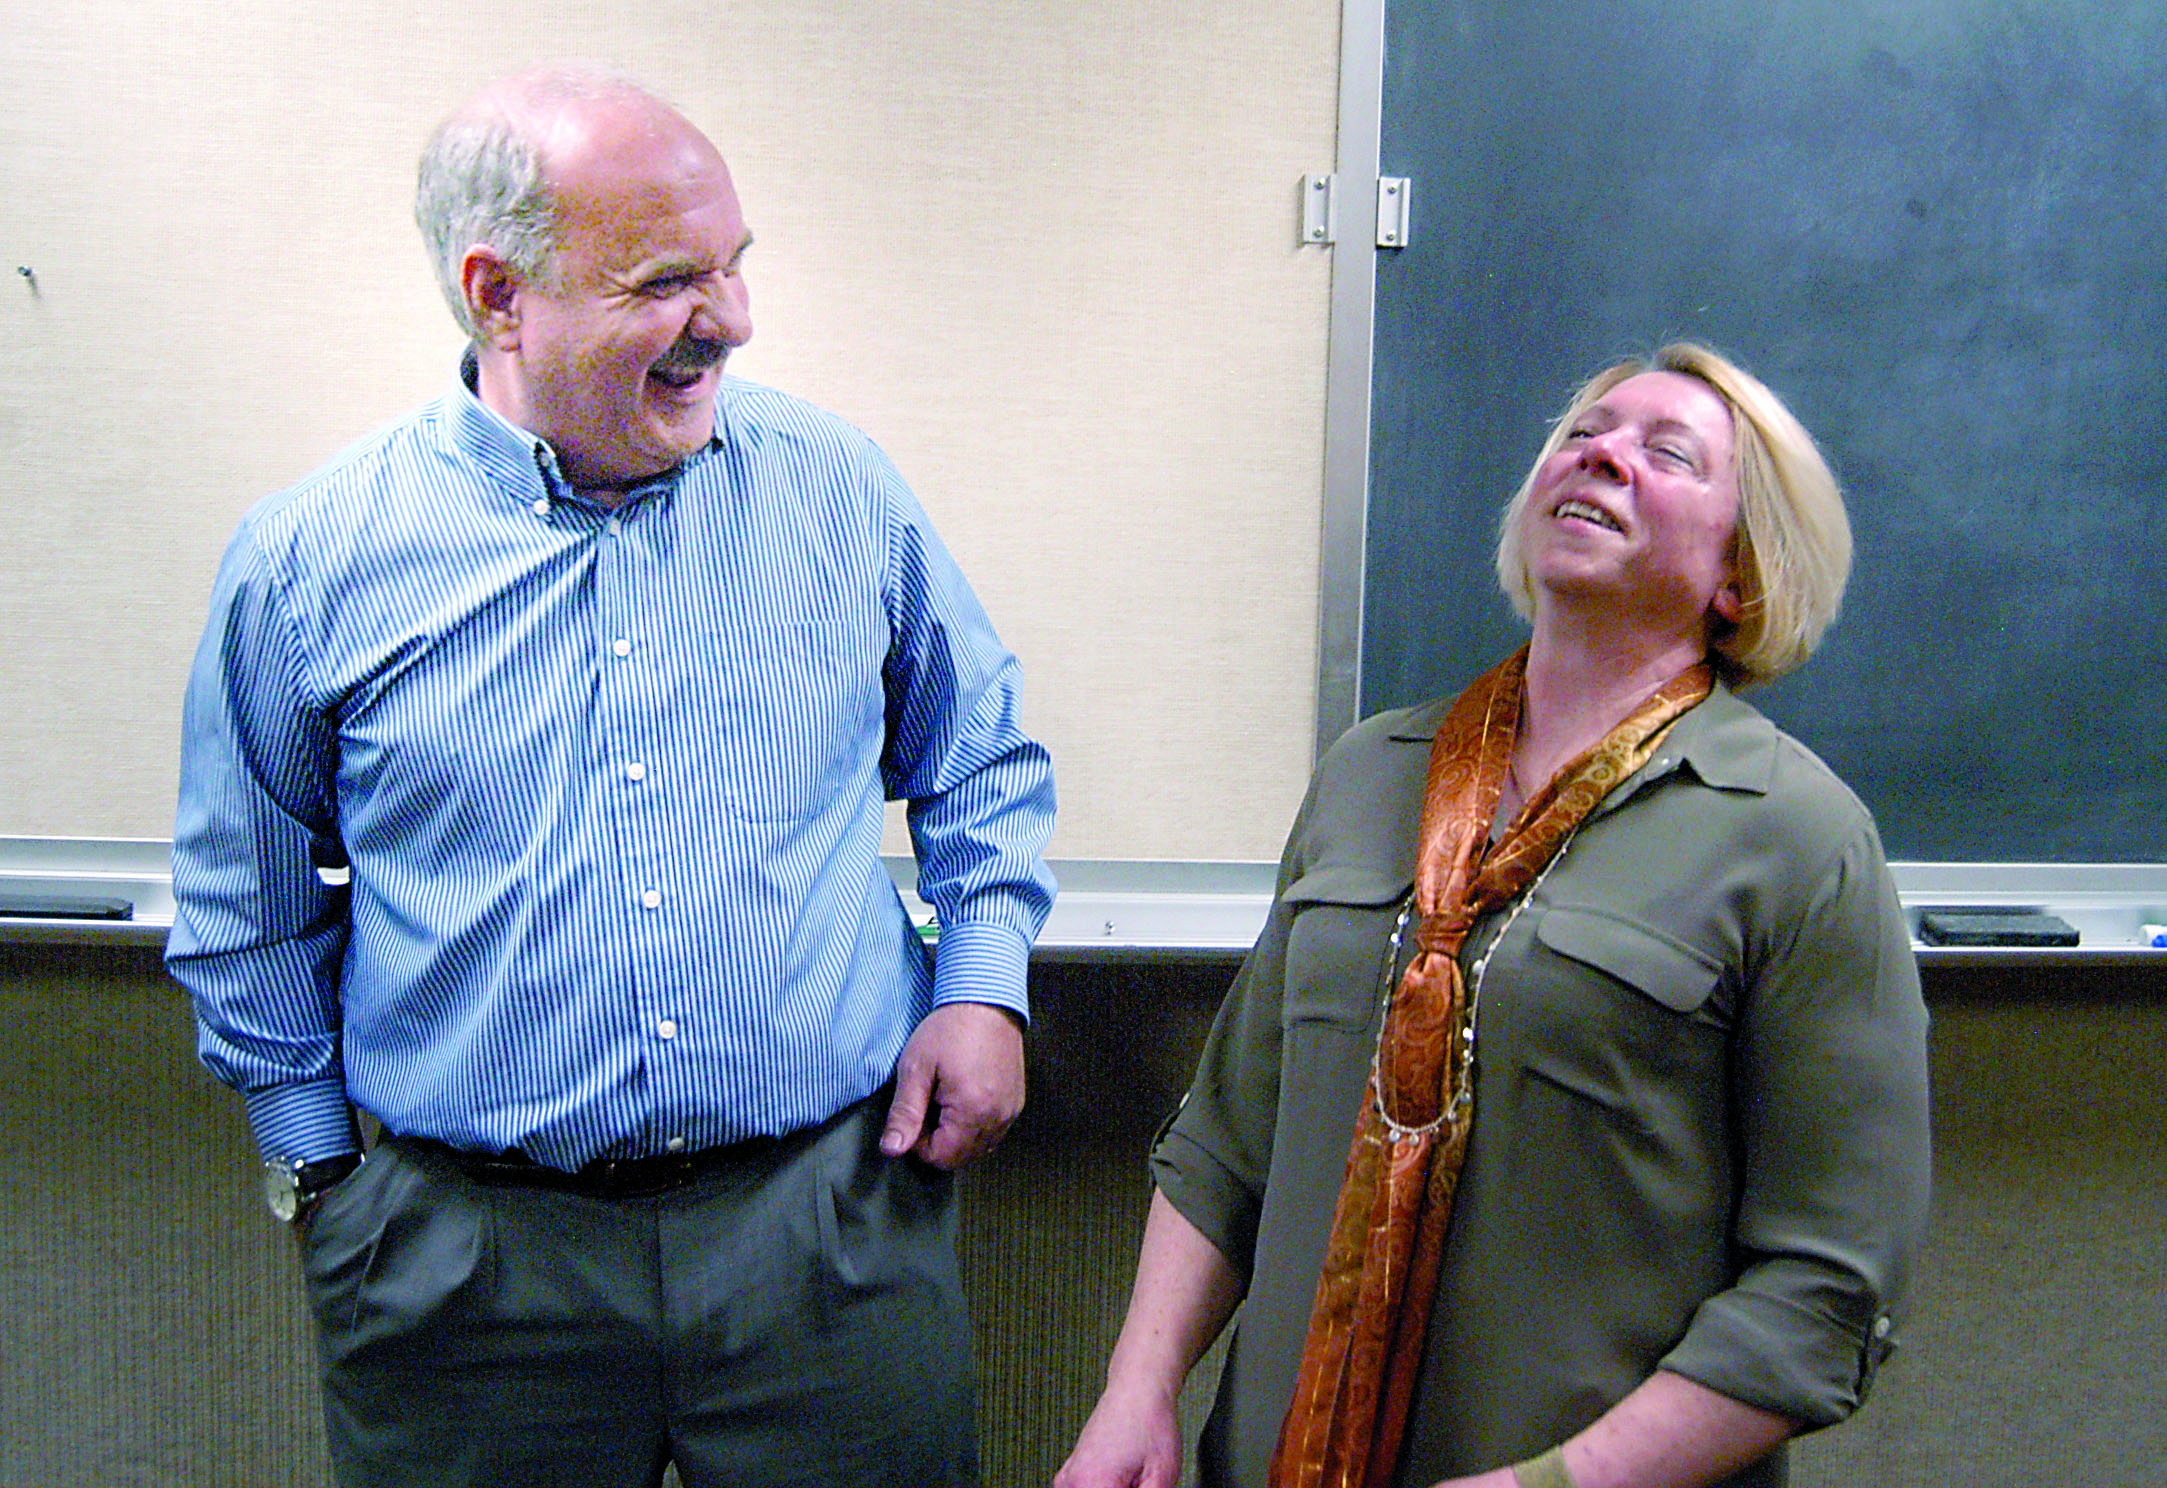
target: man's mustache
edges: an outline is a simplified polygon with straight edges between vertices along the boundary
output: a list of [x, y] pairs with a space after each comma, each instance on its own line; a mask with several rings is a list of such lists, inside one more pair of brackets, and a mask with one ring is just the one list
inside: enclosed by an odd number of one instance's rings
[[696, 375], [722, 363], [731, 348], [724, 340], [687, 335], [680, 337], [654, 366], [653, 370], [664, 375]]

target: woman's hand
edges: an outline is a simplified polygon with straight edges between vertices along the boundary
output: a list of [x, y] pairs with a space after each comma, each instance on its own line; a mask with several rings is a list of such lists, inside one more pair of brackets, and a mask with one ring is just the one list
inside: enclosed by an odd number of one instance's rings
[[1182, 1449], [1175, 1404], [1186, 1377], [1226, 1324], [1241, 1296], [1241, 1280], [1215, 1246], [1170, 1204], [1163, 1193], [1153, 1192], [1131, 1303], [1108, 1367], [1108, 1385], [1054, 1482], [1054, 1488], [1177, 1488], [1182, 1468]]
[[1177, 1488], [1182, 1468], [1182, 1447], [1172, 1401], [1161, 1398], [1125, 1398], [1109, 1390], [1099, 1401], [1068, 1458], [1054, 1478], [1053, 1488]]

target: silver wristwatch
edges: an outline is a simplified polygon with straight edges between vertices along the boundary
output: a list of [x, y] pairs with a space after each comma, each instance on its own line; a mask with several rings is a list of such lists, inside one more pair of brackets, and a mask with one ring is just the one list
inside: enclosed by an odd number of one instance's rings
[[365, 1158], [358, 1151], [309, 1162], [278, 1156], [267, 1159], [264, 1171], [264, 1190], [266, 1202], [273, 1216], [282, 1222], [291, 1225], [303, 1218], [322, 1195], [361, 1166]]

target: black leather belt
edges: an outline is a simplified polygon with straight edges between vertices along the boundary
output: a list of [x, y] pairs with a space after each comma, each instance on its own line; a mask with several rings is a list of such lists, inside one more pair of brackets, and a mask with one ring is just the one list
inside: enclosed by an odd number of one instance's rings
[[622, 1159], [600, 1159], [572, 1172], [543, 1165], [515, 1150], [497, 1154], [467, 1152], [428, 1138], [398, 1135], [386, 1139], [394, 1145], [453, 1166], [476, 1183], [550, 1189], [604, 1199], [646, 1197], [673, 1191], [721, 1170], [771, 1152], [780, 1144], [779, 1138], [761, 1137], [698, 1151]]

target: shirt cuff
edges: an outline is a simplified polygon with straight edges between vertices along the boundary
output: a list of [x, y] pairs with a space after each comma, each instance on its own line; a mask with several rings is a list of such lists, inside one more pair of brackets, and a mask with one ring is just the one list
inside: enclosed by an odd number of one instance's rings
[[1251, 1280], [1260, 1208], [1255, 1197], [1230, 1173], [1211, 1158], [1206, 1151], [1175, 1128], [1179, 1113], [1162, 1132], [1150, 1154], [1149, 1163], [1153, 1184], [1183, 1218], [1211, 1243], [1241, 1279], [1245, 1291]]
[[361, 1149], [359, 1131], [342, 1083], [337, 1078], [269, 1086], [244, 1093], [248, 1118], [263, 1157], [312, 1162]]
[[1734, 1289], [1702, 1303], [1682, 1340], [1659, 1365], [1742, 1402], [1813, 1427], [1825, 1427], [1846, 1418], [1863, 1400], [1879, 1367], [1894, 1349], [1889, 1314], [1879, 1311], [1863, 1330], [1849, 1327], [1790, 1300]]
[[953, 926], [942, 925], [934, 948], [934, 1006], [963, 1002], [991, 1004], [1011, 1011], [1029, 1023], [1027, 984], [1030, 943], [1026, 937], [1008, 926], [986, 922], [967, 922]]

